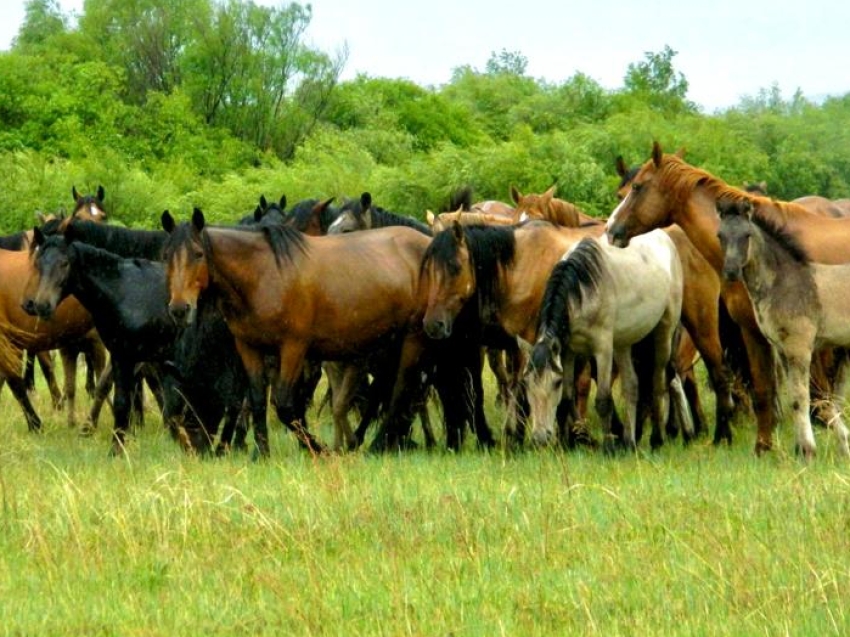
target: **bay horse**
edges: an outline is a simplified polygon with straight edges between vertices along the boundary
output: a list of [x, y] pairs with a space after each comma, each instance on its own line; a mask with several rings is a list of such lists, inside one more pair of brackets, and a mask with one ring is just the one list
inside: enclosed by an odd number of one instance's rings
[[[202, 294], [211, 294], [224, 314], [249, 378], [249, 389], [258, 455], [269, 456], [265, 395], [264, 354], [276, 354], [280, 366], [273, 394], [278, 418], [316, 452], [324, 449], [298, 421], [292, 406], [295, 386], [307, 357], [323, 360], [350, 360], [379, 349], [398, 352], [392, 363], [397, 372], [386, 420], [398, 418], [427, 341], [418, 326], [422, 311], [418, 288], [418, 267], [429, 240], [426, 236], [410, 228], [396, 227], [342, 236], [311, 237], [288, 227], [245, 229], [206, 226], [203, 212], [195, 208], [191, 221], [174, 227], [165, 253], [169, 294], [168, 308], [177, 323], [189, 322]], [[375, 441], [374, 448], [393, 447], [399, 442], [393, 430]]]
[[[809, 412], [810, 390], [809, 377], [813, 354], [816, 349], [825, 345], [843, 347], [850, 346], [850, 265], [827, 265], [812, 263], [796, 238], [769, 216], [755, 215], [753, 204], [748, 198], [730, 196], [717, 200], [717, 209], [720, 219], [718, 235], [724, 257], [723, 266], [724, 278], [731, 281], [743, 281], [752, 300], [760, 329], [775, 348], [785, 374], [779, 375], [780, 393], [790, 401], [797, 448], [807, 458], [814, 457], [816, 449]], [[826, 421], [835, 431], [841, 454], [850, 458], [847, 429], [833, 397], [829, 397]], [[843, 396], [846, 388], [846, 358], [838, 373], [837, 396]]]
[[[537, 334], [525, 376], [531, 410], [534, 442], [547, 445], [555, 436], [555, 411], [562, 397], [573, 402], [575, 359], [579, 354], [595, 359], [597, 374], [596, 410], [602, 423], [605, 451], [612, 452], [615, 444], [611, 429], [613, 402], [611, 391], [613, 366], [616, 362], [626, 406], [626, 421], [623, 442], [630, 451], [636, 448], [635, 431], [638, 395], [638, 377], [632, 361], [632, 346], [647, 337], [651, 338], [654, 350], [652, 377], [652, 421], [656, 439], [661, 436], [662, 416], [666, 417], [667, 378], [666, 374], [682, 304], [682, 269], [675, 246], [667, 233], [657, 231], [634, 240], [627, 251], [611, 246], [605, 240], [586, 237], [572, 247], [552, 271], [547, 283], [540, 311]], [[685, 431], [686, 440], [694, 433]]]
[[[718, 274], [722, 269], [722, 254], [717, 236], [719, 221], [716, 211], [717, 198], [727, 193], [742, 193], [706, 171], [689, 165], [677, 155], [664, 154], [659, 144], [655, 141], [650, 159], [640, 167], [631, 183], [629, 192], [613, 212], [607, 223], [607, 234], [614, 245], [626, 246], [631, 238], [644, 232], [677, 223]], [[758, 454], [772, 448], [777, 415], [777, 400], [771, 345], [760, 331], [752, 307], [751, 301], [742, 283], [724, 281], [721, 294], [729, 314], [740, 327], [748, 357], [753, 387], [753, 404], [758, 425], [755, 449]], [[846, 247], [850, 232], [850, 220], [822, 217], [797, 204], [772, 200], [765, 197], [746, 195], [753, 201], [757, 214], [774, 215], [796, 237], [814, 262], [839, 265], [848, 259]]]

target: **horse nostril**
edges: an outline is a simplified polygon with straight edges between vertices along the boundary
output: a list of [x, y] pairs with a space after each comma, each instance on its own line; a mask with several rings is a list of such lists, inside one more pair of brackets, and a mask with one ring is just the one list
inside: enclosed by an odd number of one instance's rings
[[169, 305], [169, 312], [175, 322], [183, 322], [188, 314], [189, 308], [187, 303], [175, 303]]
[[35, 302], [31, 299], [26, 299], [22, 304], [22, 308], [27, 314], [32, 315], [36, 315]]

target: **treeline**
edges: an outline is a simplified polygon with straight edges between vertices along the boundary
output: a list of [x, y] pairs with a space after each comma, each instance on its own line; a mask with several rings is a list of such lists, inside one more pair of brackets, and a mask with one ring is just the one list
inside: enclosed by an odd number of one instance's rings
[[413, 215], [444, 207], [453, 189], [469, 183], [479, 199], [507, 199], [510, 184], [532, 193], [557, 184], [559, 195], [600, 216], [614, 207], [615, 156], [635, 164], [647, 157], [653, 139], [671, 150], [685, 147], [688, 159], [734, 184], [765, 180], [772, 195], [784, 200], [815, 193], [833, 198], [850, 197], [850, 94], [813, 104], [798, 93], [785, 101], [778, 87], [754, 88], [754, 94], [721, 113], [705, 114], [687, 99], [688, 81], [674, 66], [676, 52], [665, 46], [628, 66], [621, 89], [607, 90], [582, 72], [557, 85], [527, 76], [525, 58], [517, 52], [493, 52], [483, 71], [467, 65], [456, 69], [447, 85], [430, 89], [405, 80], [365, 77], [340, 83], [346, 49], [324, 53], [305, 44], [304, 33], [311, 20], [310, 5], [291, 4], [270, 8], [239, 0], [86, 0], [84, 13], [73, 24], [53, 0], [28, 0], [25, 21], [9, 51], [0, 53], [0, 169], [5, 178], [0, 194], [0, 230], [7, 232], [31, 226], [34, 211], [54, 212], [68, 206], [72, 184], [85, 191], [104, 184], [111, 217], [128, 225], [154, 226], [165, 207], [182, 217], [197, 204], [214, 220], [234, 219], [250, 210], [261, 192], [276, 199], [285, 192], [291, 202], [305, 197], [354, 196], [369, 189], [380, 206]]

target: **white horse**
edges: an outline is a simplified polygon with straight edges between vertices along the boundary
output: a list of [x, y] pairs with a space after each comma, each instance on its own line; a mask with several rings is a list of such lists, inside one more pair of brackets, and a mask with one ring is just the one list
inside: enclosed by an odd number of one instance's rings
[[[777, 395], [787, 397], [790, 401], [798, 451], [808, 458], [815, 454], [816, 446], [810, 419], [810, 369], [813, 352], [822, 347], [850, 347], [850, 265], [824, 265], [810, 262], [805, 251], [793, 235], [771, 219], [753, 213], [752, 203], [746, 199], [720, 199], [716, 205], [720, 216], [719, 237], [724, 257], [723, 276], [730, 281], [742, 280], [752, 300], [759, 329], [775, 348], [783, 373], [777, 374], [780, 385]], [[824, 413], [829, 424], [836, 433], [841, 453], [850, 457], [847, 428], [843, 423], [840, 411], [830, 397]], [[846, 355], [842, 359], [834, 386], [835, 395], [843, 395], [846, 387]]]
[[[652, 339], [654, 358], [652, 369], [652, 403], [653, 439], [661, 440], [662, 417], [666, 417], [666, 369], [670, 358], [674, 333], [679, 323], [683, 291], [682, 267], [674, 244], [665, 232], [659, 230], [632, 239], [627, 249], [610, 246], [605, 239], [584, 239], [571, 248], [553, 270], [548, 282], [539, 318], [538, 339], [533, 348], [525, 375], [535, 442], [546, 445], [553, 439], [556, 409], [561, 398], [574, 400], [574, 373], [576, 356], [590, 356], [595, 361], [597, 373], [596, 410], [602, 422], [605, 450], [612, 451], [614, 442], [611, 431], [613, 363], [617, 363], [626, 410], [624, 443], [629, 450], [636, 447], [635, 432], [638, 380], [632, 359], [632, 346], [648, 337]], [[692, 436], [694, 432], [685, 430], [685, 436]]]

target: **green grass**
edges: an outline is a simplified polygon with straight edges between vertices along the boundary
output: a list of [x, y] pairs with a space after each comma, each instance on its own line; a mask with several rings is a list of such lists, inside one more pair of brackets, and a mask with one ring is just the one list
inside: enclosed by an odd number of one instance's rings
[[[749, 424], [738, 426], [734, 447], [715, 449], [705, 440], [683, 450], [677, 441], [653, 453], [613, 459], [587, 452], [463, 453], [409, 453], [376, 457], [361, 453], [315, 459], [300, 451], [278, 425], [273, 428], [271, 461], [253, 465], [244, 455], [206, 461], [184, 456], [153, 414], [130, 444], [128, 459], [107, 459], [109, 416], [94, 438], [79, 438], [40, 397], [37, 407], [47, 422], [44, 434], [28, 434], [15, 401], [4, 391], [0, 413], [0, 632], [11, 635], [712, 635], [824, 635], [850, 632], [848, 535], [850, 522], [850, 475], [827, 432], [818, 431], [819, 458], [808, 466], [792, 456], [790, 431], [783, 431], [777, 452], [760, 460], [751, 454], [755, 434]], [[320, 436], [331, 439], [325, 424]]]

